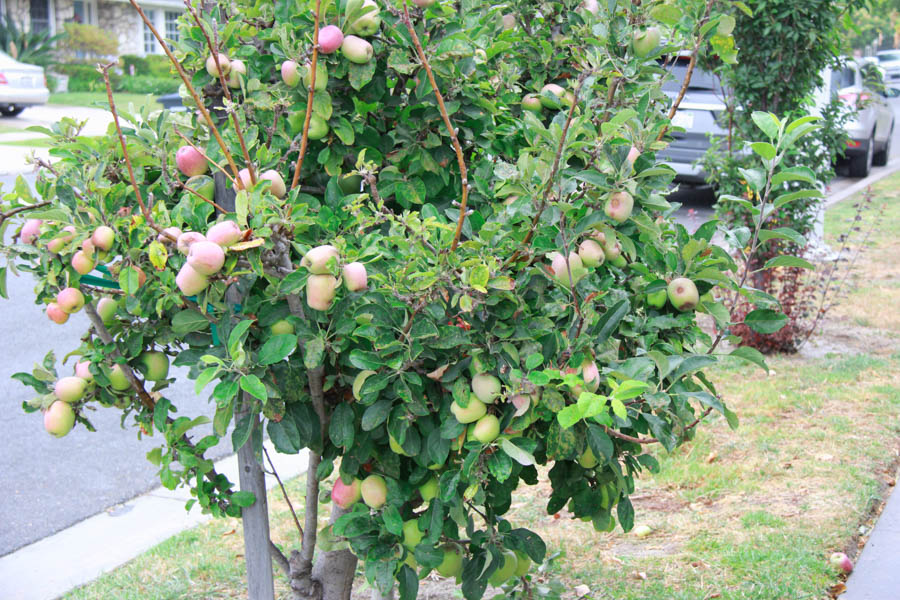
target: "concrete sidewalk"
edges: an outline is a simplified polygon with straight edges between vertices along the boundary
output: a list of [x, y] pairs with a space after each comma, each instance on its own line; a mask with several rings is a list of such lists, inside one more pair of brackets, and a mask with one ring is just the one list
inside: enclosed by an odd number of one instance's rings
[[[87, 519], [71, 527], [0, 558], [0, 597], [4, 600], [52, 600], [118, 567], [174, 535], [209, 520], [210, 516], [202, 514], [197, 505], [188, 513], [184, 506], [190, 495], [187, 489], [168, 490], [161, 487]], [[306, 471], [307, 452], [292, 456], [279, 454], [267, 440], [266, 445], [280, 478], [285, 479]], [[234, 455], [215, 463], [217, 470], [236, 484], [238, 480], [237, 459]], [[273, 476], [266, 475], [267, 488], [271, 488], [278, 483]]]
[[895, 485], [878, 520], [875, 525], [869, 539], [857, 560], [854, 570], [847, 581], [847, 592], [841, 596], [841, 600], [895, 600], [900, 598], [900, 495], [896, 491]]

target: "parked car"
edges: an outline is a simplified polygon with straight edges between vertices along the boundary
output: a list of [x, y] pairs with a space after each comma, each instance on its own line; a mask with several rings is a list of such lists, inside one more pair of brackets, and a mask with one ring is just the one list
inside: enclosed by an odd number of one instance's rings
[[[672, 120], [673, 129], [668, 133], [674, 140], [656, 155], [676, 172], [676, 181], [688, 183], [705, 183], [706, 175], [698, 163], [712, 143], [709, 136], [720, 137], [726, 136], [727, 132], [718, 124], [718, 119], [726, 107], [723, 100], [725, 94], [718, 77], [695, 66], [688, 89]], [[662, 84], [662, 90], [674, 101], [680, 91], [682, 83], [687, 74], [689, 56], [679, 56], [667, 68], [672, 76]], [[684, 131], [676, 130], [683, 127]]]
[[846, 58], [840, 68], [827, 70], [826, 82], [830, 96], [837, 96], [847, 107], [857, 109], [854, 118], [845, 125], [849, 140], [845, 153], [851, 177], [867, 177], [873, 165], [880, 166], [887, 164], [891, 149], [891, 141], [895, 120], [894, 114], [886, 99], [900, 94], [900, 90], [886, 86], [884, 79], [884, 66]]
[[879, 64], [885, 71], [885, 82], [889, 85], [895, 83], [900, 83], [900, 50], [895, 49], [876, 52], [876, 58]]
[[13, 117], [21, 113], [27, 107], [45, 104], [49, 97], [44, 71], [42, 67], [19, 62], [6, 54], [0, 51], [0, 116]]

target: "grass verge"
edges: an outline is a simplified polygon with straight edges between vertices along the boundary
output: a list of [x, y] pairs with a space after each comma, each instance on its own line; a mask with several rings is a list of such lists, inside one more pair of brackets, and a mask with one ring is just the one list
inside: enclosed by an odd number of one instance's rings
[[[823, 599], [840, 579], [826, 559], [836, 549], [856, 554], [858, 529], [882, 498], [895, 473], [900, 427], [900, 330], [896, 309], [900, 302], [900, 243], [893, 232], [900, 220], [900, 175], [878, 183], [874, 194], [884, 208], [879, 227], [857, 265], [844, 302], [830, 314], [824, 333], [824, 347], [836, 350], [821, 357], [774, 357], [768, 375], [741, 364], [725, 364], [712, 374], [742, 425], [732, 433], [722, 419], [710, 419], [690, 444], [669, 455], [657, 449], [662, 472], [641, 479], [634, 497], [636, 523], [650, 525], [652, 534], [642, 539], [620, 530], [602, 535], [564, 513], [549, 516], [544, 511], [549, 485], [520, 488], [509, 518], [540, 533], [556, 556], [545, 576], [562, 580], [570, 591], [578, 584], [588, 585], [594, 600], [775, 600]], [[68, 600], [210, 598], [244, 597], [241, 527], [238, 520], [222, 520], [179, 534], [119, 569], [66, 596]], [[297, 539], [287, 507], [276, 490], [269, 496], [274, 540], [285, 547], [296, 547]], [[853, 225], [853, 198], [829, 210], [825, 224], [830, 242]], [[421, 584], [420, 596], [435, 600], [461, 597], [453, 586], [431, 577]], [[302, 505], [302, 478], [288, 485], [295, 506]], [[278, 576], [278, 598], [288, 597], [286, 582]], [[366, 597], [363, 589], [356, 590], [354, 599]]]
[[[106, 92], [68, 92], [51, 94], [48, 104], [65, 105], [108, 109], [108, 104]], [[149, 105], [151, 110], [163, 108], [157, 101], [155, 96], [143, 94], [125, 93], [115, 93], [114, 97], [117, 107], [125, 108], [132, 102], [138, 110], [145, 105]]]

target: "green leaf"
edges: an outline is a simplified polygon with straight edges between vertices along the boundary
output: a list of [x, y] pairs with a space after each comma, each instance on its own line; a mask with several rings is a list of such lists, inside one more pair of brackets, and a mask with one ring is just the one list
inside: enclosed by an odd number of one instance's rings
[[283, 360], [289, 356], [297, 346], [297, 336], [292, 334], [283, 334], [281, 335], [276, 335], [268, 339], [259, 351], [258, 362], [263, 365], [268, 365], [277, 363]]
[[718, 361], [715, 357], [703, 354], [697, 354], [693, 355], [686, 355], [670, 376], [672, 381], [676, 381], [686, 375], [704, 368]]
[[243, 337], [247, 332], [254, 321], [246, 319], [239, 322], [232, 330], [229, 336], [228, 343], [229, 356], [235, 357], [241, 348]]
[[387, 418], [390, 413], [392, 406], [392, 401], [386, 398], [377, 401], [366, 409], [361, 420], [361, 427], [363, 431], [371, 431], [383, 423]]
[[490, 278], [490, 273], [488, 267], [482, 264], [481, 265], [477, 265], [470, 271], [469, 278], [469, 283], [471, 287], [483, 293], [487, 293], [486, 285], [487, 285]]
[[787, 239], [802, 247], [806, 245], [806, 238], [791, 228], [783, 227], [772, 230], [761, 230], [759, 234], [759, 240], [764, 242], [773, 239]]
[[758, 333], [767, 334], [771, 334], [776, 332], [783, 328], [788, 322], [788, 317], [782, 313], [769, 309], [756, 309], [747, 314], [743, 323]]
[[764, 357], [759, 351], [754, 348], [747, 346], [742, 346], [731, 352], [730, 355], [753, 363], [757, 365], [768, 373], [769, 369]]
[[772, 186], [775, 188], [788, 181], [801, 181], [813, 185], [816, 181], [816, 175], [809, 167], [803, 166], [794, 166], [779, 170], [772, 178]]
[[617, 514], [620, 524], [622, 527], [623, 531], [628, 532], [634, 527], [634, 509], [629, 497], [625, 496], [619, 500], [617, 507]]
[[377, 61], [372, 60], [364, 64], [351, 63], [349, 67], [348, 79], [352, 87], [357, 91], [370, 82], [375, 72]]
[[818, 198], [822, 196], [822, 193], [818, 190], [810, 189], [808, 190], [800, 190], [779, 195], [775, 200], [773, 204], [774, 208], [779, 208], [795, 200], [809, 198]]
[[512, 460], [506, 453], [500, 452], [495, 452], [488, 457], [487, 462], [488, 469], [493, 476], [501, 483], [505, 481], [511, 476], [513, 467]]
[[268, 435], [277, 451], [284, 454], [295, 454], [299, 452], [301, 448], [301, 443], [300, 434], [293, 420], [289, 416], [285, 416], [279, 421], [268, 421], [267, 426]]
[[237, 451], [244, 446], [250, 437], [252, 430], [251, 414], [245, 414], [237, 423], [232, 433], [232, 442], [234, 451]]
[[266, 402], [268, 398], [267, 391], [264, 384], [256, 375], [250, 374], [241, 377], [240, 382], [240, 388], [261, 401]]
[[526, 359], [525, 363], [525, 367], [528, 371], [536, 368], [543, 364], [544, 358], [542, 354], [538, 353], [531, 353]]
[[254, 504], [256, 500], [254, 494], [248, 491], [238, 491], [236, 492], [232, 492], [229, 497], [230, 501], [237, 506], [242, 507], [248, 507]]
[[594, 328], [595, 332], [595, 344], [599, 345], [606, 341], [616, 329], [623, 318], [627, 315], [631, 308], [628, 300], [625, 299], [618, 302], [601, 316]]
[[195, 394], [199, 395], [206, 386], [215, 378], [219, 371], [219, 367], [209, 367], [200, 373], [195, 383]]
[[768, 138], [775, 140], [778, 136], [781, 124], [778, 118], [773, 114], [761, 111], [754, 111], [751, 116], [751, 117], [754, 122], [763, 132]]
[[507, 438], [501, 438], [499, 444], [501, 449], [514, 460], [520, 464], [526, 466], [535, 464], [534, 456], [529, 452], [519, 447]]
[[415, 571], [409, 565], [404, 564], [397, 575], [398, 586], [399, 590], [399, 600], [415, 600], [418, 595], [418, 578]]
[[622, 401], [614, 397], [610, 399], [610, 404], [613, 411], [616, 416], [622, 420], [626, 420], [628, 416], [627, 413], [627, 409]]
[[137, 270], [129, 266], [126, 266], [120, 270], [118, 280], [120, 289], [128, 295], [133, 295], [139, 289], [139, 276]]
[[775, 147], [771, 144], [767, 142], [755, 142], [750, 144], [752, 150], [761, 157], [766, 160], [771, 160], [775, 158], [777, 152]]
[[348, 403], [342, 402], [335, 407], [329, 425], [329, 437], [335, 446], [340, 447], [348, 448], [353, 445], [355, 434], [355, 430], [354, 426], [355, 416], [353, 409]]
[[602, 427], [593, 423], [589, 423], [587, 441], [595, 457], [604, 457], [608, 463], [613, 458], [614, 452], [614, 445], [611, 438], [605, 432]]
[[304, 362], [304, 366], [308, 369], [313, 369], [319, 366], [322, 362], [324, 356], [325, 348], [324, 340], [320, 337], [315, 337], [306, 341], [303, 358]]
[[766, 262], [763, 268], [765, 269], [777, 267], [794, 267], [815, 270], [815, 266], [807, 260], [794, 256], [788, 256], [783, 256], [775, 257]]
[[397, 536], [403, 536], [403, 520], [398, 510], [395, 505], [388, 505], [382, 512], [382, 517], [387, 531]]
[[565, 406], [556, 416], [560, 426], [564, 429], [568, 429], [570, 428], [582, 419], [582, 414], [581, 407], [576, 404]]

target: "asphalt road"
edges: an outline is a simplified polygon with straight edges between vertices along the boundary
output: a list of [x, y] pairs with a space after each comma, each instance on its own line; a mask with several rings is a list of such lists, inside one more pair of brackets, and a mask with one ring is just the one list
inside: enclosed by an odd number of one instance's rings
[[[31, 389], [10, 378], [13, 373], [30, 370], [52, 349], [58, 361], [80, 344], [79, 338], [88, 330], [88, 318], [82, 313], [74, 314], [65, 325], [57, 325], [48, 320], [40, 306], [33, 304], [33, 279], [28, 275], [8, 278], [9, 301], [0, 299], [0, 354], [4, 359], [0, 364], [0, 434], [3, 451], [0, 461], [0, 509], [0, 556], [55, 532], [157, 486], [156, 468], [145, 459], [146, 452], [162, 443], [158, 436], [137, 441], [137, 430], [131, 427], [121, 428], [119, 411], [101, 408], [89, 418], [98, 431], [92, 434], [80, 425], [64, 438], [56, 439], [44, 432], [40, 413], [25, 414], [21, 404], [32, 397]], [[186, 415], [213, 414], [205, 396], [195, 397], [191, 382], [183, 382], [166, 394]], [[230, 441], [225, 439], [218, 448], [217, 457], [230, 453]], [[4, 190], [9, 190], [15, 180], [11, 177], [0, 177]], [[70, 375], [74, 362], [71, 358], [58, 372]]]

